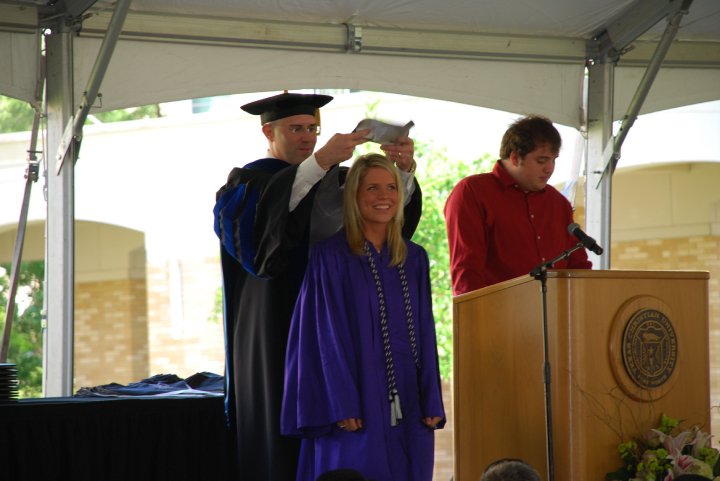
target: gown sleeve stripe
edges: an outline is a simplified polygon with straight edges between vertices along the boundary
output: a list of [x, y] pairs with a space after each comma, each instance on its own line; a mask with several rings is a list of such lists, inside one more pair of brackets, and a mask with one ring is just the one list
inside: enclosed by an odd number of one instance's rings
[[218, 192], [218, 196], [214, 209], [214, 227], [223, 247], [228, 254], [240, 262], [245, 270], [258, 277], [255, 261], [257, 252], [256, 231], [255, 226], [258, 202], [261, 192], [271, 175], [288, 165], [276, 159], [263, 159], [247, 165], [241, 169], [235, 169], [231, 174], [227, 184]]

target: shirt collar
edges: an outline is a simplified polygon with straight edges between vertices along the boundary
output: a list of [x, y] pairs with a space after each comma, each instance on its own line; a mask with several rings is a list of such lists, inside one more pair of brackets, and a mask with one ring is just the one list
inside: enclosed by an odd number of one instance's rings
[[545, 191], [547, 187], [539, 191], [528, 192], [524, 192], [519, 186], [515, 180], [505, 168], [500, 160], [497, 160], [494, 166], [492, 173], [500, 182], [503, 186], [508, 187], [513, 187], [519, 192], [526, 194], [537, 194], [541, 193]]
[[501, 183], [502, 185], [510, 187], [516, 185], [516, 182], [503, 166], [501, 160], [497, 160], [494, 166], [492, 173]]

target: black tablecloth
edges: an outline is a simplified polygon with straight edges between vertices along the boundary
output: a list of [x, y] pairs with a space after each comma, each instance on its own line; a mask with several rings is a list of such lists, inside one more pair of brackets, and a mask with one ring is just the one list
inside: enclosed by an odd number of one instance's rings
[[86, 481], [163, 481], [189, 481], [228, 480], [231, 465], [228, 433], [225, 426], [223, 397], [186, 398], [178, 397], [153, 398], [50, 398], [0, 402], [0, 480], [14, 481], [33, 480], [54, 481], [59, 480]]

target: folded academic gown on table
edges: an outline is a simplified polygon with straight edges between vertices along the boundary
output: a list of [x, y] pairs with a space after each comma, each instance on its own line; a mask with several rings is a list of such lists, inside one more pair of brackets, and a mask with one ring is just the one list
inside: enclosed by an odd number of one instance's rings
[[190, 396], [203, 397], [224, 395], [224, 377], [213, 373], [202, 372], [183, 379], [174, 374], [158, 374], [144, 380], [126, 385], [114, 383], [93, 387], [83, 387], [76, 392], [75, 397], [121, 397], [130, 396], [134, 397], [143, 396]]

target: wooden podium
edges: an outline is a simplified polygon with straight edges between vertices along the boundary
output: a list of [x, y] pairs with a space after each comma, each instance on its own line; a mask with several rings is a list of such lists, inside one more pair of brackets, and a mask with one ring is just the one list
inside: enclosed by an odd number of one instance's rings
[[[547, 272], [547, 314], [554, 477], [556, 481], [604, 481], [606, 473], [621, 467], [617, 444], [643, 434], [658, 424], [661, 413], [684, 420], [683, 427], [698, 424], [710, 432], [709, 350], [708, 343], [708, 273], [691, 271], [624, 271], [560, 270]], [[453, 386], [455, 481], [478, 481], [485, 466], [496, 459], [510, 457], [528, 460], [547, 481], [547, 452], [542, 295], [541, 282], [528, 275], [454, 297], [454, 382]]]

